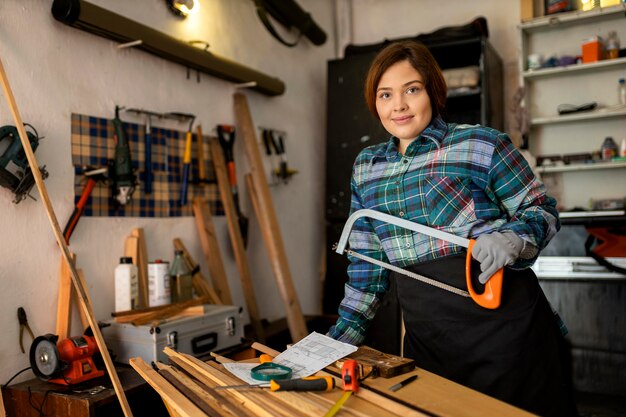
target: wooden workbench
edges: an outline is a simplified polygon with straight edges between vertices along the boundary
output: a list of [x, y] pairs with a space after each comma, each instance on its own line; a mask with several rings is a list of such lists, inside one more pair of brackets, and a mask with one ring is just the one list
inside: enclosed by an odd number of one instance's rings
[[[45, 382], [38, 379], [29, 380], [2, 388], [2, 394], [7, 416], [12, 417], [36, 417], [41, 415], [52, 416], [83, 417], [104, 416], [111, 417], [124, 416], [108, 376], [104, 376], [71, 387]], [[127, 366], [117, 366], [117, 372], [131, 408], [136, 416], [167, 417], [168, 414], [160, 398], [148, 384], [131, 368]], [[104, 390], [91, 394], [89, 390], [100, 385], [105, 386]]]
[[[387, 417], [397, 416], [406, 417], [528, 417], [532, 414], [416, 367], [414, 371], [391, 378], [369, 378], [362, 382], [360, 390], [349, 398], [336, 416]], [[273, 392], [257, 389], [229, 390], [214, 390], [215, 386], [242, 383], [222, 368], [223, 376], [216, 377], [221, 380], [216, 383], [215, 375], [220, 373], [220, 366], [213, 362], [207, 363], [188, 357], [189, 364], [202, 372], [207, 372], [206, 376], [198, 379], [204, 387], [195, 393], [214, 405], [211, 413], [205, 413], [188, 399], [189, 390], [184, 387], [172, 385], [158, 373], [148, 366], [140, 373], [146, 380], [164, 399], [173, 416], [187, 417], [192, 416], [221, 415], [232, 416], [232, 410], [226, 410], [224, 403], [232, 402], [241, 407], [239, 415], [294, 416], [323, 416], [342, 395], [343, 391], [339, 387], [331, 392]], [[393, 393], [388, 388], [412, 375], [417, 375], [418, 379]], [[332, 365], [319, 373], [340, 376], [340, 370]], [[254, 344], [259, 351], [275, 355], [279, 352], [269, 349], [259, 349], [258, 344]], [[229, 361], [225, 358], [219, 357], [217, 361]], [[340, 379], [336, 378], [337, 385], [341, 387]]]

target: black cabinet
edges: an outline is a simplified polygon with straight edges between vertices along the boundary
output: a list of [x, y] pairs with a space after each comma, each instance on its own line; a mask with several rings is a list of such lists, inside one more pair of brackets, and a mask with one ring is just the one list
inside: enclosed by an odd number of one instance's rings
[[[388, 42], [366, 47], [341, 59], [328, 61], [326, 173], [326, 212], [328, 249], [323, 307], [326, 314], [336, 314], [338, 305], [343, 296], [344, 285], [347, 280], [346, 268], [347, 260], [334, 252], [331, 247], [339, 238], [342, 227], [349, 214], [350, 204], [350, 182], [352, 167], [357, 154], [366, 146], [389, 140], [389, 135], [369, 112], [365, 103], [363, 92], [364, 81], [371, 62], [376, 55]], [[502, 61], [486, 37], [474, 37], [466, 39], [426, 44], [443, 70], [476, 66], [479, 70], [479, 81], [477, 87], [463, 91], [449, 91], [444, 119], [449, 122], [486, 125], [501, 130], [503, 129], [503, 86]], [[389, 321], [377, 319], [380, 325], [373, 325], [369, 336], [381, 330], [387, 339], [391, 327], [396, 341], [400, 340], [400, 328], [398, 306], [391, 306], [387, 296], [384, 314], [399, 325], [389, 327]], [[385, 349], [379, 349], [391, 352], [385, 341]]]

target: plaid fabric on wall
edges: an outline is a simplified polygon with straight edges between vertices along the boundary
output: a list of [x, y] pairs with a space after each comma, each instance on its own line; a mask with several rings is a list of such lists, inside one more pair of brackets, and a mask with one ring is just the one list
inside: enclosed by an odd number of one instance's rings
[[[198, 138], [194, 132], [192, 146], [192, 167], [188, 189], [187, 205], [181, 206], [180, 200], [186, 132], [155, 127], [151, 127], [152, 149], [152, 167], [153, 179], [151, 194], [145, 194], [145, 126], [123, 122], [123, 128], [129, 144], [133, 169], [138, 181], [130, 202], [123, 206], [117, 205], [112, 196], [111, 180], [98, 182], [86, 204], [83, 216], [169, 217], [193, 216], [191, 202], [196, 197], [202, 197], [207, 200], [214, 215], [223, 215], [223, 209], [220, 199], [208, 144], [208, 137], [203, 137], [207, 182], [202, 184], [198, 183], [198, 165], [197, 160]], [[72, 113], [71, 123], [72, 153], [72, 163], [75, 169], [75, 203], [79, 200], [86, 181], [83, 173], [87, 170], [108, 166], [114, 157], [115, 151], [113, 120]]]

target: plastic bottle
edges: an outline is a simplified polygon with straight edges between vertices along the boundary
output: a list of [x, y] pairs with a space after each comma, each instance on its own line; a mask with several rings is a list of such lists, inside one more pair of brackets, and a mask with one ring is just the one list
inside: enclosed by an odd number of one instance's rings
[[618, 82], [618, 98], [619, 104], [624, 105], [626, 105], [626, 79], [622, 78], [620, 78]]
[[182, 302], [192, 299], [192, 275], [183, 257], [183, 250], [175, 250], [175, 257], [173, 261], [169, 272], [170, 278], [170, 284], [172, 303]]
[[159, 259], [155, 260], [157, 261], [148, 264], [148, 276], [149, 298], [149, 306], [152, 307], [164, 305], [171, 303], [170, 279], [169, 270], [169, 262], [165, 262]]
[[620, 147], [619, 156], [622, 157], [626, 157], [626, 137], [624, 137], [621, 142]]
[[139, 295], [138, 286], [138, 271], [137, 266], [132, 263], [132, 257], [120, 257], [120, 263], [115, 269], [115, 311], [127, 311], [137, 308]]
[[614, 31], [610, 31], [607, 39], [605, 45], [606, 55], [606, 59], [617, 59], [619, 56], [620, 42], [616, 32]]
[[617, 144], [615, 142], [612, 137], [606, 137], [601, 147], [601, 155], [603, 161], [610, 161], [612, 158], [617, 156], [618, 150]]

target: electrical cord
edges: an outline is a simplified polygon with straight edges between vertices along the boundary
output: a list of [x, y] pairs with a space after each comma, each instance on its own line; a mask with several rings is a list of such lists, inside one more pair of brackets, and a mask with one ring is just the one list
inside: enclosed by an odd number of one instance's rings
[[1, 388], [5, 388], [6, 387], [18, 376], [24, 372], [28, 370], [30, 370], [33, 368], [30, 366], [28, 367], [23, 369], [19, 371], [10, 378], [6, 383], [1, 385]]

